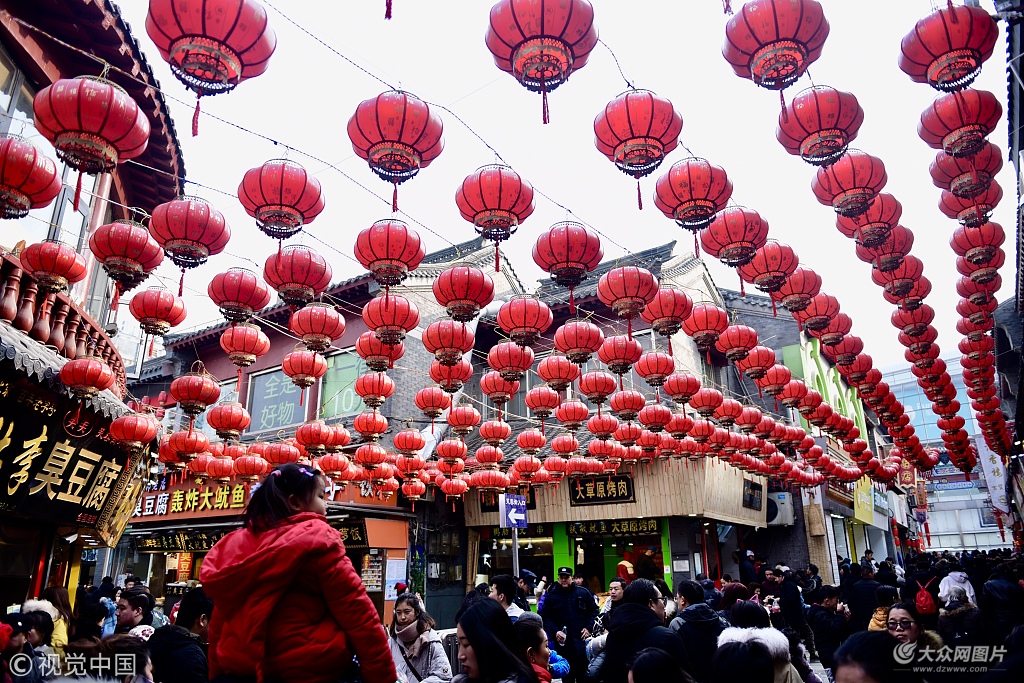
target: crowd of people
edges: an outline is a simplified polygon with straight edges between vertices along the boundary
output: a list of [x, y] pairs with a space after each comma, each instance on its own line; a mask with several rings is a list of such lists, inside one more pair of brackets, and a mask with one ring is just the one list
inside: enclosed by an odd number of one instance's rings
[[653, 571], [612, 578], [602, 604], [570, 566], [558, 568], [555, 582], [525, 570], [518, 576], [500, 574], [468, 593], [457, 618], [458, 661], [452, 661], [419, 596], [402, 592], [395, 601], [390, 628], [386, 630], [344, 548], [339, 532], [327, 524], [324, 477], [308, 466], [291, 464], [277, 467], [252, 494], [242, 528], [225, 536], [207, 555], [200, 571], [201, 584], [184, 593], [178, 602], [159, 607], [146, 585], [129, 576], [119, 588], [110, 577], [78, 594], [73, 607], [66, 589], [53, 586], [0, 620], [0, 683], [40, 683], [51, 680], [139, 683], [467, 683], [629, 683], [873, 683], [961, 681], [995, 683], [1024, 681], [1024, 563], [1009, 551], [919, 554], [905, 566], [889, 558], [877, 562], [869, 550], [858, 562], [838, 557], [839, 584], [824, 583], [817, 567], [793, 568], [768, 562], [747, 549], [736, 556], [739, 578], [677, 580], [674, 591]]

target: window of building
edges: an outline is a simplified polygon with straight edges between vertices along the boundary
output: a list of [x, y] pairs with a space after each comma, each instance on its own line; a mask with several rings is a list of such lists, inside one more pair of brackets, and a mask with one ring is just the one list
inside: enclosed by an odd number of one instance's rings
[[357, 378], [368, 370], [362, 358], [352, 351], [348, 350], [326, 357], [328, 369], [322, 380], [320, 396], [321, 414], [324, 418], [350, 416], [363, 411], [366, 407], [354, 388]]

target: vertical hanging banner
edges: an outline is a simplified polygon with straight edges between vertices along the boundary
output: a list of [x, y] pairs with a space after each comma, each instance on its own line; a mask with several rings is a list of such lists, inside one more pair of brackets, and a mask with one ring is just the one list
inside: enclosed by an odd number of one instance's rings
[[981, 465], [991, 496], [993, 507], [1004, 514], [1009, 514], [1009, 503], [1006, 491], [1005, 469], [999, 456], [989, 448], [982, 438], [975, 440], [978, 453], [978, 460]]

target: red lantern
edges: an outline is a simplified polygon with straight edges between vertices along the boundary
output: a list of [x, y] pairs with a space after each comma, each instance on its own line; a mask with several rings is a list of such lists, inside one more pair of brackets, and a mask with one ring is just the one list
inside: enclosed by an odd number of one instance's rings
[[890, 318], [892, 325], [905, 334], [912, 336], [917, 336], [923, 333], [927, 327], [933, 321], [935, 313], [933, 309], [925, 303], [924, 305], [912, 311], [897, 310], [892, 313]]
[[330, 283], [332, 276], [332, 269], [325, 259], [315, 251], [303, 245], [289, 245], [270, 255], [266, 262], [264, 270], [264, 279], [278, 294], [281, 300], [292, 306], [300, 307], [311, 301], [325, 290]]
[[443, 271], [434, 281], [432, 287], [434, 297], [440, 305], [445, 307], [449, 315], [456, 321], [467, 322], [476, 317], [494, 298], [494, 284], [492, 278], [475, 266], [453, 266]]
[[433, 354], [436, 360], [443, 365], [453, 365], [459, 362], [465, 354], [472, 350], [475, 339], [473, 332], [463, 323], [446, 319], [442, 319], [429, 324], [422, 335], [423, 345], [428, 352]]
[[[0, 136], [0, 159], [2, 163], [0, 170], [0, 218], [7, 219], [26, 217], [31, 209], [45, 208], [51, 204], [62, 188], [61, 178], [57, 171], [55, 163], [26, 140], [18, 136], [4, 134]], [[98, 260], [104, 260], [97, 255]]]
[[532, 296], [520, 295], [501, 305], [497, 315], [497, 323], [512, 341], [522, 346], [533, 346], [550, 327], [553, 321], [553, 315], [547, 304]]
[[[685, 292], [672, 288], [660, 287], [654, 297], [640, 314], [642, 319], [650, 324], [655, 332], [664, 336], [669, 339], [680, 330], [684, 321], [690, 316], [693, 307], [692, 300]], [[671, 342], [668, 348], [671, 354]]]
[[394, 394], [395, 388], [395, 382], [387, 375], [381, 372], [371, 372], [358, 376], [354, 386], [355, 393], [359, 395], [367, 406], [371, 408], [380, 408], [386, 400]]
[[798, 80], [810, 64], [818, 58], [830, 29], [819, 3], [814, 0], [765, 0], [746, 3], [727, 25], [723, 55], [738, 76], [751, 79], [756, 85], [772, 90], [782, 90]]
[[564, 354], [569, 361], [578, 365], [585, 364], [604, 342], [604, 336], [601, 330], [595, 324], [580, 320], [570, 320], [557, 328], [554, 337], [554, 345], [557, 350]]
[[209, 257], [223, 252], [232, 233], [223, 214], [199, 197], [181, 196], [176, 199], [155, 207], [150, 222], [150, 233], [161, 246], [172, 262], [182, 270], [182, 283], [179, 287], [179, 295], [183, 285], [184, 271], [204, 264]]
[[555, 417], [565, 428], [571, 431], [576, 431], [586, 421], [589, 416], [589, 410], [586, 405], [579, 401], [573, 400], [568, 400], [561, 403], [555, 410]]
[[157, 438], [160, 431], [160, 425], [152, 415], [145, 415], [130, 413], [119, 417], [113, 420], [108, 429], [110, 436], [116, 440], [126, 450], [131, 453], [140, 453]]
[[927, 83], [938, 90], [947, 92], [960, 90], [970, 85], [981, 71], [982, 63], [990, 57], [999, 36], [999, 29], [995, 19], [981, 7], [955, 6], [950, 2], [947, 7], [939, 9], [917, 22], [915, 28], [903, 38], [899, 67], [915, 82]]
[[517, 230], [520, 223], [532, 214], [535, 208], [533, 187], [509, 167], [501, 165], [484, 166], [465, 178], [456, 195], [456, 202], [463, 218], [473, 224], [478, 234], [495, 244], [495, 271], [500, 272], [499, 243], [510, 238]]
[[613, 375], [606, 372], [595, 371], [586, 373], [580, 377], [578, 386], [579, 392], [591, 402], [597, 405], [603, 404], [611, 394], [615, 392], [616, 388], [616, 381]]
[[251, 417], [242, 405], [236, 401], [226, 401], [213, 406], [209, 411], [206, 417], [207, 422], [215, 431], [220, 439], [238, 441], [240, 433], [249, 427], [251, 423]]
[[777, 364], [769, 368], [763, 377], [755, 381], [759, 389], [770, 396], [777, 396], [792, 379], [791, 371], [785, 366]]
[[[163, 261], [164, 253], [160, 246], [141, 223], [122, 219], [101, 226], [95, 230], [89, 240], [90, 251], [101, 264], [108, 276], [117, 283], [116, 290], [116, 300], [124, 292], [130, 290], [143, 282], [152, 271]], [[114, 301], [111, 306], [116, 308], [118, 302]], [[4, 148], [0, 142], [0, 154]]]
[[534, 456], [545, 446], [547, 439], [539, 430], [533, 429], [525, 429], [517, 437], [517, 444], [521, 450], [529, 456]]
[[724, 398], [721, 392], [716, 389], [709, 387], [703, 387], [690, 398], [689, 404], [694, 410], [704, 418], [708, 418], [712, 417], [714, 413], [722, 404]]
[[186, 310], [182, 300], [169, 291], [157, 288], [150, 288], [133, 296], [128, 308], [132, 314], [139, 322], [144, 332], [152, 335], [163, 336], [173, 327], [178, 325], [186, 318]]
[[250, 366], [260, 357], [266, 354], [270, 349], [270, 342], [268, 338], [257, 325], [246, 323], [241, 323], [227, 328], [220, 337], [221, 348], [228, 354], [232, 363], [238, 367], [240, 372], [241, 368]]
[[836, 365], [840, 366], [852, 364], [856, 356], [862, 353], [864, 348], [863, 342], [859, 337], [853, 336], [844, 336], [839, 343], [832, 346], [828, 346], [824, 347], [825, 352], [833, 358]]
[[971, 281], [977, 284], [986, 284], [993, 281], [998, 275], [998, 269], [1004, 265], [1005, 261], [1005, 254], [1002, 249], [996, 249], [995, 254], [991, 260], [984, 264], [978, 264], [972, 263], [961, 257], [957, 259], [956, 264], [957, 271], [962, 275], [969, 277]]
[[241, 268], [231, 268], [226, 272], [215, 275], [209, 284], [207, 292], [211, 300], [215, 303], [226, 320], [230, 322], [244, 322], [270, 303], [271, 297], [267, 286], [254, 272]]
[[643, 355], [643, 349], [640, 342], [623, 335], [606, 337], [598, 352], [598, 357], [601, 362], [606, 364], [611, 372], [620, 375], [628, 373], [634, 364]]
[[652, 351], [644, 354], [639, 358], [634, 367], [636, 372], [649, 386], [656, 388], [664, 385], [668, 378], [675, 370], [675, 362], [672, 356], [660, 352]]
[[789, 154], [800, 156], [805, 162], [817, 166], [828, 166], [839, 160], [856, 137], [864, 117], [863, 111], [854, 95], [828, 86], [814, 86], [797, 94], [780, 115], [776, 137]]
[[969, 158], [958, 158], [950, 156], [942, 151], [938, 152], [929, 169], [934, 185], [951, 193], [960, 198], [970, 198], [985, 192], [1002, 166], [1001, 152], [998, 147], [990, 142], [985, 142], [977, 153]]
[[569, 221], [553, 224], [550, 229], [540, 235], [533, 249], [533, 259], [538, 266], [550, 275], [554, 282], [569, 289], [569, 303], [571, 312], [575, 312], [574, 288], [583, 282], [591, 271], [599, 265], [603, 257], [603, 250], [598, 236], [594, 231], [580, 223]]
[[738, 268], [738, 273], [744, 281], [754, 284], [757, 289], [768, 294], [779, 291], [783, 287], [787, 280], [797, 269], [799, 260], [793, 249], [789, 245], [769, 240], [765, 245], [756, 250], [751, 260]]
[[839, 216], [852, 217], [859, 216], [867, 212], [878, 193], [884, 188], [887, 178], [884, 165], [879, 158], [856, 150], [850, 150], [833, 164], [827, 167], [819, 168], [812, 183], [812, 191], [819, 202], [832, 207]]
[[587, 420], [587, 429], [594, 435], [596, 440], [605, 440], [610, 439], [619, 426], [619, 422], [617, 418], [608, 414], [596, 414]]
[[557, 392], [549, 387], [541, 385], [530, 389], [526, 394], [525, 399], [525, 403], [528, 409], [537, 417], [543, 420], [550, 416], [555, 409], [560, 405], [561, 400]]
[[668, 99], [662, 98], [649, 91], [631, 89], [608, 103], [594, 121], [595, 143], [599, 151], [615, 164], [620, 171], [637, 179], [637, 191], [638, 207], [642, 210], [642, 198], [639, 179], [648, 175], [659, 167], [667, 154], [676, 148], [683, 123], [682, 118]]
[[490, 19], [485, 41], [499, 69], [514, 76], [519, 83], [528, 90], [542, 93], [543, 123], [549, 123], [548, 94], [567, 81], [572, 73], [586, 65], [590, 53], [599, 41], [593, 8], [587, 0], [569, 0], [556, 3], [552, 0], [500, 0], [490, 9]]
[[871, 272], [872, 281], [883, 287], [885, 291], [894, 297], [910, 293], [915, 284], [923, 275], [923, 263], [912, 254], [903, 259], [901, 263], [896, 269], [886, 272], [875, 269]]
[[927, 278], [921, 276], [917, 279], [908, 282], [894, 281], [885, 285], [889, 288], [882, 293], [885, 300], [905, 310], [912, 310], [922, 304], [925, 298], [931, 291], [931, 284]]
[[708, 350], [714, 345], [720, 335], [729, 325], [728, 313], [719, 307], [709, 304], [700, 304], [694, 307], [690, 317], [682, 324], [682, 330], [693, 339], [698, 348]]
[[866, 211], [858, 217], [837, 216], [837, 228], [846, 236], [853, 239], [859, 244], [870, 247], [880, 244], [887, 238], [890, 231], [897, 225], [902, 214], [902, 206], [892, 195], [885, 193], [878, 193], [871, 202]]
[[229, 92], [244, 80], [258, 76], [265, 72], [276, 45], [276, 36], [269, 25], [266, 10], [254, 0], [193, 0], [184, 3], [167, 0], [152, 0], [146, 20], [147, 32], [176, 78], [189, 89], [197, 94], [197, 102], [192, 124], [192, 136], [198, 134], [199, 97]]
[[82, 183], [81, 174], [95, 174], [112, 171], [118, 164], [141, 155], [147, 148], [151, 132], [149, 119], [124, 89], [108, 80], [90, 77], [81, 77], [70, 79], [60, 79], [38, 92], [33, 99], [33, 125], [54, 147], [58, 158], [80, 172], [73, 207], [78, 212]]
[[873, 247], [856, 246], [855, 251], [858, 258], [864, 262], [869, 263], [878, 271], [887, 272], [896, 269], [910, 252], [914, 242], [913, 232], [898, 224], [890, 233], [887, 239], [882, 243]]
[[488, 363], [492, 369], [498, 372], [502, 378], [508, 381], [519, 381], [532, 366], [534, 361], [534, 354], [532, 348], [520, 346], [512, 342], [502, 342], [490, 348], [488, 355]]
[[789, 408], [797, 408], [808, 392], [806, 385], [801, 380], [791, 380], [783, 386], [781, 390], [775, 397], [785, 406]]
[[772, 349], [762, 346], [754, 346], [743, 359], [736, 362], [736, 368], [742, 372], [748, 377], [753, 380], [763, 378], [768, 368], [774, 365], [776, 361], [776, 354]]
[[[388, 430], [388, 420], [374, 409], [373, 411], [365, 411], [355, 416], [353, 420], [353, 429], [358, 432], [365, 441], [375, 441]], [[374, 464], [378, 464], [386, 459], [386, 452], [383, 458]], [[356, 457], [358, 462], [359, 455], [357, 451]]]
[[715, 348], [724, 354], [728, 360], [735, 362], [743, 360], [758, 343], [758, 336], [756, 330], [744, 325], [729, 325], [721, 334], [715, 344]]
[[284, 159], [275, 159], [247, 171], [240, 184], [237, 193], [240, 201], [248, 214], [256, 219], [258, 228], [274, 239], [286, 239], [298, 233], [304, 225], [311, 223], [323, 210], [324, 202], [319, 181], [308, 173], [300, 164]]
[[282, 362], [282, 370], [291, 380], [297, 386], [304, 389], [309, 387], [327, 372], [327, 364], [324, 358], [318, 353], [306, 350], [292, 352], [285, 355]]
[[700, 158], [692, 157], [674, 163], [667, 173], [659, 178], [656, 184], [655, 204], [666, 216], [675, 220], [680, 227], [696, 232], [708, 226], [718, 212], [725, 209], [732, 194], [733, 186], [724, 169]]
[[425, 387], [418, 391], [415, 397], [415, 403], [418, 409], [433, 421], [451, 406], [451, 397], [438, 387]]
[[473, 406], [463, 404], [453, 406], [448, 415], [447, 420], [453, 432], [463, 437], [467, 435], [476, 427], [480, 424], [481, 420], [480, 414]]
[[721, 426], [727, 428], [731, 426], [741, 415], [743, 411], [743, 406], [736, 400], [726, 398], [715, 410], [712, 415], [715, 421]]
[[832, 320], [839, 314], [839, 302], [835, 297], [822, 293], [813, 298], [807, 308], [792, 315], [808, 330], [821, 330], [827, 327]]
[[958, 197], [947, 191], [942, 192], [939, 205], [940, 211], [948, 217], [957, 220], [967, 227], [976, 227], [987, 223], [992, 212], [1001, 200], [1003, 195], [1001, 188], [994, 179], [985, 192], [971, 198], [964, 198]]
[[392, 345], [384, 344], [373, 331], [368, 331], [361, 334], [358, 338], [355, 346], [357, 354], [365, 361], [369, 369], [375, 371], [384, 371], [393, 367], [395, 361], [399, 360], [404, 354], [405, 350], [404, 343], [400, 342]]
[[309, 350], [322, 352], [330, 348], [334, 340], [341, 338], [344, 333], [346, 325], [345, 320], [335, 307], [324, 303], [314, 302], [307, 305], [291, 314], [289, 321], [289, 330], [300, 338], [302, 342]]
[[390, 294], [381, 294], [367, 302], [363, 307], [362, 316], [364, 322], [375, 334], [378, 339], [386, 345], [393, 345], [402, 342], [408, 332], [417, 327], [420, 319], [417, 307], [408, 299], [402, 295]]
[[520, 386], [519, 382], [504, 379], [497, 371], [492, 371], [484, 374], [480, 380], [480, 385], [482, 393], [488, 397], [490, 401], [500, 408], [511, 399], [512, 396], [518, 393]]
[[67, 362], [61, 368], [59, 375], [61, 383], [68, 387], [79, 400], [93, 396], [112, 387], [115, 381], [115, 376], [109, 365], [97, 356], [86, 355]]
[[962, 91], [941, 95], [922, 113], [918, 130], [919, 136], [931, 147], [942, 150], [953, 157], [972, 157], [987, 143], [985, 138], [993, 132], [1002, 115], [1002, 108], [997, 98], [991, 92], [966, 89]]
[[700, 381], [692, 375], [685, 373], [673, 373], [667, 377], [661, 389], [679, 405], [686, 405], [693, 395], [701, 388]]
[[55, 240], [46, 241], [30, 244], [23, 249], [20, 255], [22, 270], [37, 282], [41, 291], [51, 293], [66, 291], [70, 285], [79, 282], [85, 278], [87, 268], [85, 258], [71, 247]]
[[770, 293], [773, 303], [777, 302], [792, 313], [803, 311], [820, 292], [821, 282], [820, 276], [811, 269], [798, 267], [793, 272], [776, 291]]
[[983, 303], [994, 299], [995, 292], [997, 292], [1001, 286], [1001, 277], [997, 276], [985, 283], [976, 283], [968, 277], [962, 277], [957, 281], [956, 290], [959, 295], [976, 303]]
[[430, 373], [431, 380], [439, 384], [441, 389], [449, 394], [453, 394], [459, 391], [468, 380], [472, 377], [473, 369], [471, 364], [467, 360], [463, 359], [453, 366], [448, 366], [442, 365], [436, 361], [431, 364]]
[[[196, 458], [199, 454], [210, 450], [210, 440], [203, 432], [196, 430], [173, 432], [168, 439], [168, 450], [176, 456], [179, 461], [187, 462]], [[213, 474], [213, 469], [208, 464], [208, 473]], [[230, 465], [231, 461], [230, 456], [225, 456]]]
[[402, 221], [393, 218], [376, 221], [372, 226], [361, 231], [356, 238], [355, 256], [381, 286], [387, 288], [398, 285], [407, 278], [408, 273], [419, 266], [425, 254], [419, 235]]
[[753, 258], [756, 251], [765, 245], [769, 228], [768, 223], [755, 211], [741, 207], [727, 207], [718, 213], [708, 227], [701, 231], [700, 237], [701, 245], [706, 253], [720, 260], [724, 265], [736, 267], [746, 264]]
[[427, 103], [408, 93], [392, 90], [360, 103], [348, 123], [347, 130], [355, 153], [368, 162], [371, 171], [394, 186], [392, 210], [397, 213], [397, 186], [412, 178], [435, 159], [443, 149], [443, 123]]
[[554, 391], [563, 391], [574, 381], [579, 378], [581, 372], [579, 367], [563, 355], [555, 353], [548, 356], [538, 363], [537, 373]]
[[217, 381], [205, 369], [200, 362], [199, 368], [173, 380], [170, 385], [169, 392], [184, 413], [190, 416], [195, 417], [203, 412], [220, 398], [221, 391]]

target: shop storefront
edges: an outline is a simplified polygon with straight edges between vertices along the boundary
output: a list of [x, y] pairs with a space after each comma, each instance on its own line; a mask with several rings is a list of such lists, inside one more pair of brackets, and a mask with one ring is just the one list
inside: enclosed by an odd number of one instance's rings
[[[4, 379], [0, 379], [0, 599], [3, 605], [19, 604], [27, 597], [37, 595], [46, 584], [75, 587], [78, 583], [82, 555], [102, 545], [115, 543], [125, 528], [147, 472], [143, 454], [128, 455], [107, 432], [111, 420], [128, 410], [113, 397], [101, 393], [85, 406], [57, 391], [59, 385], [21, 374], [3, 362]], [[0, 342], [4, 362], [27, 352], [26, 340], [17, 346]], [[31, 363], [43, 376], [49, 375], [43, 364], [57, 355], [40, 347], [38, 365]], [[2, 334], [20, 334], [2, 325]], [[21, 362], [30, 362], [22, 355]]]
[[[532, 490], [527, 510], [529, 527], [519, 533], [520, 567], [552, 579], [558, 566], [572, 566], [597, 593], [606, 591], [609, 580], [630, 567], [663, 576], [669, 584], [705, 572], [714, 577], [733, 570], [728, 567], [740, 528], [765, 527], [764, 505], [743, 505], [744, 482], [764, 488], [764, 479], [743, 472], [714, 459], [695, 462], [662, 462], [613, 475], [564, 480], [559, 486]], [[499, 528], [496, 506], [471, 498], [466, 503], [466, 518], [470, 531], [469, 571], [479, 584], [495, 574], [512, 572], [512, 539], [509, 530]]]
[[[242, 515], [250, 495], [250, 485], [235, 481], [227, 483], [203, 482], [186, 479], [163, 484], [163, 488], [145, 492], [134, 509], [129, 529], [122, 543], [126, 563], [115, 569], [121, 575], [133, 574], [146, 582], [155, 596], [172, 601], [198, 580], [204, 559], [215, 543], [228, 533], [242, 526]], [[395, 598], [394, 583], [408, 581], [408, 514], [394, 506], [396, 500], [382, 500], [364, 495], [357, 486], [347, 485], [328, 492], [328, 522], [341, 533], [348, 555], [380, 614], [387, 617], [391, 611], [390, 603]]]

